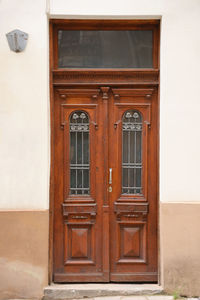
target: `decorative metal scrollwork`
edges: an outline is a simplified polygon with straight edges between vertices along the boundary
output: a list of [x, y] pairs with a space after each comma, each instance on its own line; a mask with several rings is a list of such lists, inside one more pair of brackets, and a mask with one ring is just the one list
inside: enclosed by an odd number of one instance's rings
[[129, 130], [137, 131], [141, 131], [142, 129], [142, 125], [138, 124], [123, 124], [123, 130], [126, 130], [131, 131]]
[[90, 191], [90, 159], [89, 160], [90, 155], [89, 150], [89, 118], [86, 112], [80, 111], [76, 111], [71, 114], [70, 119], [70, 194], [78, 195], [79, 194], [84, 195], [88, 195]]
[[75, 122], [71, 123], [70, 121], [70, 132], [77, 131], [83, 131], [88, 132], [89, 130], [89, 123], [85, 124], [84, 125], [83, 120], [86, 120], [88, 118], [84, 112], [79, 113], [75, 112], [77, 113], [73, 113], [71, 117], [73, 121], [74, 120], [78, 122], [74, 123]]
[[122, 194], [142, 194], [142, 128], [143, 126], [141, 113], [135, 110], [129, 110], [124, 113], [122, 120], [123, 145], [122, 152]]

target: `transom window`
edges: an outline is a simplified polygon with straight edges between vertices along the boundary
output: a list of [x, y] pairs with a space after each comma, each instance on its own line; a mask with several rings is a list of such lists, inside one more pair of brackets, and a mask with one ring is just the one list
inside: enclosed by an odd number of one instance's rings
[[61, 68], [153, 68], [153, 30], [58, 30], [58, 67]]

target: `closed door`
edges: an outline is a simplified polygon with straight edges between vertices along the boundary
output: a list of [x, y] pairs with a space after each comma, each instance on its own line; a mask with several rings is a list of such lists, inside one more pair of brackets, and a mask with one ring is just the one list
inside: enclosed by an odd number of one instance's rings
[[157, 130], [157, 88], [147, 86], [142, 88], [124, 87], [108, 85], [96, 85], [88, 87], [54, 87], [54, 94], [54, 179], [54, 203], [53, 274], [55, 282], [137, 282], [150, 282], [157, 281]]

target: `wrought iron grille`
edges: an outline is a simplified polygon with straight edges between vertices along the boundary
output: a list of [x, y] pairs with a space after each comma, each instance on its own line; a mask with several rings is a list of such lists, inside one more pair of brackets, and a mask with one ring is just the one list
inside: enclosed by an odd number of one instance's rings
[[88, 114], [82, 111], [76, 111], [71, 114], [70, 119], [70, 194], [77, 194], [88, 195], [90, 192], [90, 185], [89, 181], [90, 165], [89, 160], [90, 162], [89, 143], [89, 119]]
[[141, 194], [142, 192], [142, 133], [142, 116], [138, 111], [134, 110], [129, 110], [124, 113], [122, 123], [123, 136], [122, 147], [122, 194]]

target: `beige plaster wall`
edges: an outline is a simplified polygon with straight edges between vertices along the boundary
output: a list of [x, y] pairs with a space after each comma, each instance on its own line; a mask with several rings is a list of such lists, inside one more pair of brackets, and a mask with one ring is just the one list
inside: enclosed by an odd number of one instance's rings
[[[0, 7], [0, 88], [1, 92], [0, 99], [0, 189], [3, 196], [0, 202], [0, 209], [48, 209], [49, 205], [50, 144], [49, 139], [50, 124], [49, 115], [48, 46], [48, 18], [132, 18], [161, 18], [161, 49], [160, 54], [161, 68], [160, 109], [161, 113], [160, 124], [160, 198], [162, 202], [187, 201], [200, 202], [199, 178], [200, 161], [199, 157], [200, 147], [199, 115], [200, 108], [199, 97], [200, 41], [198, 32], [200, 27], [200, 0], [194, 0], [150, 0], [143, 0], [105, 1], [97, 2], [90, 0], [85, 1], [45, 0], [0, 0]], [[25, 51], [21, 53], [15, 53], [9, 50], [5, 34], [17, 28], [29, 33], [28, 43]]]
[[[0, 0], [0, 188], [1, 192], [0, 209], [17, 209], [21, 210], [28, 209], [48, 209], [49, 205], [49, 152], [50, 148], [49, 135], [50, 128], [49, 121], [49, 100], [48, 95], [49, 91], [48, 70], [48, 44], [49, 40], [48, 33], [48, 22], [46, 14], [46, 0]], [[20, 53], [10, 51], [5, 34], [15, 29], [19, 29], [29, 34], [26, 50]]]
[[48, 211], [8, 211], [6, 212], [0, 212], [0, 282], [0, 299], [4, 299], [37, 298], [41, 297], [43, 293], [43, 287], [48, 284]]
[[[48, 18], [117, 18], [121, 19], [148, 18], [161, 18], [161, 81], [160, 106], [161, 110], [160, 127], [160, 187], [161, 213], [161, 276], [164, 287], [170, 291], [179, 291], [183, 294], [200, 295], [199, 285], [200, 271], [200, 242], [199, 229], [200, 200], [199, 177], [200, 161], [199, 157], [200, 147], [199, 113], [200, 109], [199, 94], [200, 44], [199, 32], [200, 24], [200, 0], [140, 0], [109, 1], [103, 0], [98, 2], [91, 0], [82, 1], [50, 0], [0, 0], [0, 91], [0, 188], [1, 192], [0, 209], [13, 211], [0, 212], [0, 298], [32, 298], [41, 295], [43, 286], [47, 285], [48, 261], [48, 211], [14, 211], [28, 209], [49, 209], [49, 156], [50, 151], [49, 132], [50, 128], [49, 115], [48, 46]], [[15, 53], [9, 50], [5, 34], [17, 28], [30, 34], [25, 52]]]
[[162, 283], [166, 291], [172, 293], [176, 292], [182, 295], [193, 296], [200, 296], [200, 228], [199, 230], [200, 222], [200, 204], [196, 203], [161, 203], [161, 216], [160, 220], [161, 230], [160, 234], [161, 238], [161, 277]]
[[66, 0], [48, 0], [49, 3], [48, 10], [49, 17], [58, 18], [94, 18], [141, 19], [157, 18], [161, 19], [160, 67], [160, 202], [200, 202], [199, 176], [200, 162], [199, 156], [200, 148], [199, 113], [200, 112], [199, 91], [200, 47], [200, 0], [125, 0], [121, 1], [109, 0], [111, 1], [103, 0], [99, 1], [87, 0], [84, 1], [76, 0], [66, 2]]
[[[48, 211], [6, 211], [0, 213], [0, 291], [0, 299], [25, 298], [38, 298], [42, 296], [44, 286], [48, 285]], [[162, 203], [160, 209], [160, 229], [161, 261], [161, 283], [167, 292], [190, 296], [200, 296], [200, 291], [199, 279], [200, 277], [200, 235], [199, 226], [200, 204], [194, 203]]]

